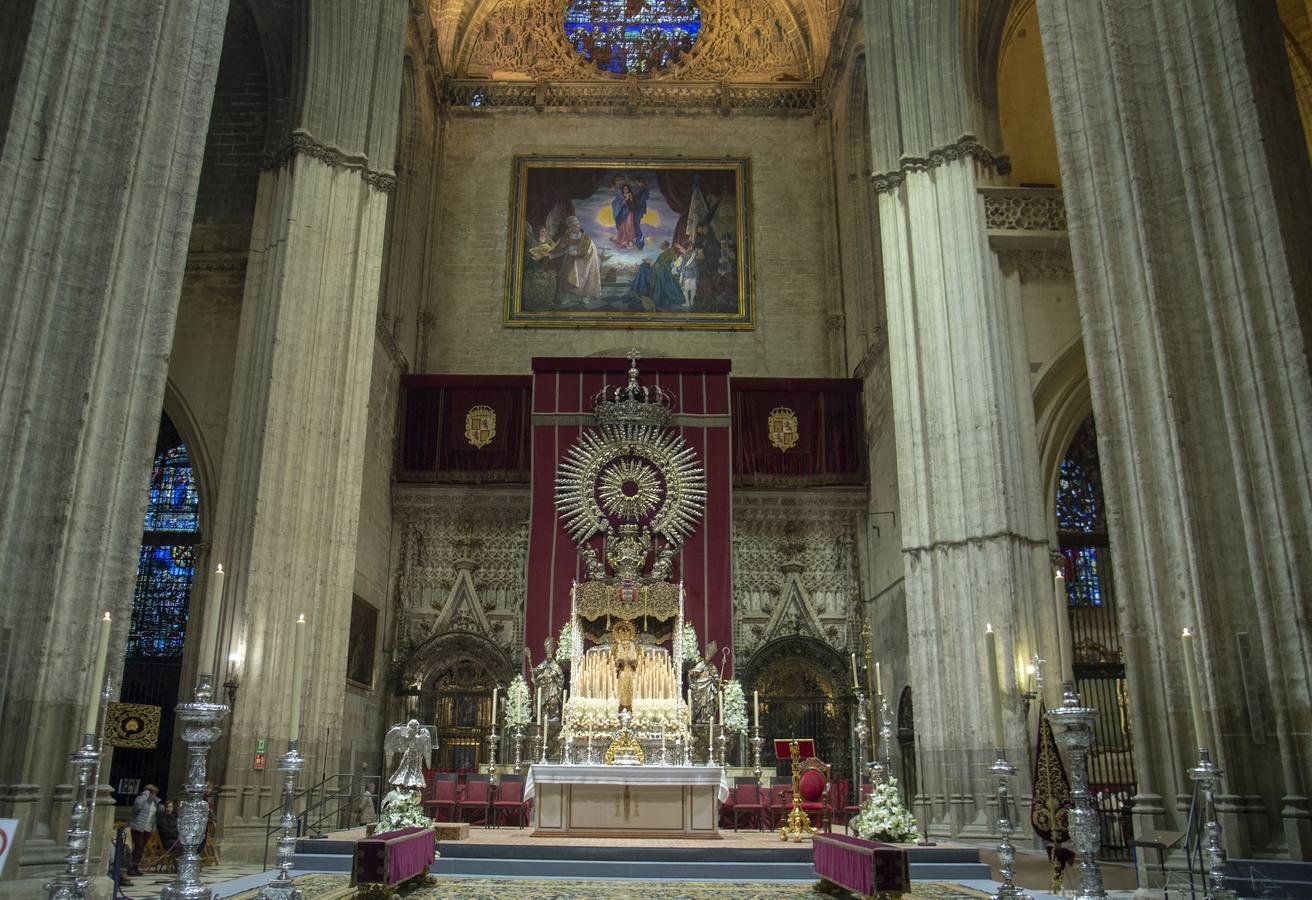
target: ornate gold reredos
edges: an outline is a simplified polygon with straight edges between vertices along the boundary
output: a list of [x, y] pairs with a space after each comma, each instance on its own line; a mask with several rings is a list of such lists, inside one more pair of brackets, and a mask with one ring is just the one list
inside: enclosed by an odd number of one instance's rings
[[[696, 528], [703, 514], [706, 495], [705, 474], [695, 450], [670, 425], [674, 400], [667, 392], [640, 384], [636, 352], [631, 353], [627, 385], [598, 395], [593, 413], [599, 427], [584, 431], [559, 465], [556, 483], [556, 502], [559, 516], [571, 538], [582, 548], [598, 532], [607, 539], [602, 564], [630, 576], [641, 571], [654, 550], [653, 575], [662, 580], [668, 572], [669, 557]], [[658, 537], [666, 546], [656, 547]]]

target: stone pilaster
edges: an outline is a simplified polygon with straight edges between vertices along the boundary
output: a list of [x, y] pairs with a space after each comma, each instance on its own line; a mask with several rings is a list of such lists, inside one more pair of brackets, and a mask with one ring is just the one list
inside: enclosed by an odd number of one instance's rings
[[13, 630], [0, 740], [0, 815], [22, 819], [22, 857], [8, 894], [39, 883], [58, 859], [63, 836], [54, 789], [71, 776], [67, 760], [82, 725], [90, 666], [86, 655], [98, 609], [116, 615], [110, 672], [117, 676], [131, 608], [132, 588], [180, 286], [228, 0], [108, 1], [94, 6], [39, 0], [18, 6], [31, 20], [0, 39], [5, 51], [4, 127], [0, 166], [0, 283], [5, 286], [0, 318], [0, 570], [5, 574], [0, 616]]
[[1306, 747], [1312, 712], [1312, 638], [1307, 611], [1312, 607], [1312, 489], [1306, 473], [1312, 446], [1312, 393], [1307, 360], [1312, 259], [1306, 249], [1312, 206], [1307, 163], [1274, 4], [1211, 0], [1182, 4], [1161, 0], [1038, 0], [1104, 481], [1134, 726], [1139, 789], [1156, 818], [1184, 828], [1180, 811], [1159, 799], [1191, 790], [1185, 771], [1195, 757], [1178, 636], [1183, 625], [1200, 628], [1201, 672], [1215, 758], [1226, 774], [1221, 794], [1261, 797], [1263, 803], [1226, 804], [1226, 829], [1230, 851], [1312, 858], [1307, 792], [1312, 766]]
[[[228, 645], [244, 650], [243, 690], [230, 725], [232, 751], [223, 777], [225, 837], [238, 854], [264, 842], [263, 819], [280, 788], [271, 762], [287, 748], [293, 624], [302, 611], [309, 622], [300, 750], [307, 761], [301, 780], [303, 787], [340, 770], [339, 750], [354, 734], [343, 735], [346, 659], [385, 226], [392, 175], [401, 74], [405, 0], [333, 0], [318, 4], [308, 20], [305, 95], [297, 99], [291, 142], [269, 159], [259, 187], [241, 322], [212, 558], [230, 570], [224, 618]], [[251, 753], [257, 737], [268, 738], [269, 770], [252, 772]]]
[[874, 153], [888, 327], [905, 582], [910, 682], [915, 692], [923, 790], [941, 801], [951, 833], [982, 836], [994, 828], [987, 801], [993, 785], [986, 771], [995, 742], [989, 722], [983, 633], [988, 622], [999, 632], [999, 671], [1004, 683], [1006, 742], [1013, 761], [1026, 771], [1028, 741], [1017, 679], [1040, 634], [1050, 634], [1054, 625], [1046, 591], [1047, 543], [1043, 522], [1033, 410], [1029, 394], [1017, 279], [1005, 279], [988, 244], [983, 202], [978, 192], [994, 160], [962, 63], [962, 3], [909, 4], [890, 0], [866, 3], [866, 20]]

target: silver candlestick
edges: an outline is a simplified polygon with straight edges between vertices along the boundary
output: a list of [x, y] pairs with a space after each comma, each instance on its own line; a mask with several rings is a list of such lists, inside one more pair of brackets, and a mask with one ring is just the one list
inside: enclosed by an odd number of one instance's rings
[[886, 775], [892, 775], [891, 758], [891, 748], [893, 729], [892, 715], [885, 697], [881, 693], [879, 697], [880, 735], [880, 760]]
[[1001, 838], [997, 851], [1002, 879], [997, 892], [992, 895], [993, 900], [1018, 900], [1029, 896], [1015, 885], [1014, 877], [1015, 848], [1011, 841], [1013, 826], [1010, 816], [1009, 779], [1016, 774], [1017, 769], [1006, 760], [1004, 748], [996, 748], [996, 760], [989, 768], [990, 773], [996, 777], [996, 792], [998, 807], [998, 818], [997, 823]]
[[522, 744], [524, 736], [524, 730], [522, 724], [518, 724], [514, 726], [513, 734], [514, 746], [514, 768], [517, 773], [522, 765]]
[[860, 763], [866, 762], [866, 742], [869, 736], [869, 725], [866, 710], [866, 699], [863, 691], [858, 690], [856, 694], [857, 712], [857, 718], [856, 725], [854, 730], [857, 744], [857, 758]]
[[187, 745], [189, 758], [184, 790], [185, 799], [179, 804], [178, 825], [180, 853], [176, 860], [177, 878], [161, 890], [161, 900], [209, 900], [213, 892], [199, 881], [200, 862], [199, 848], [206, 838], [209, 817], [209, 804], [204, 794], [207, 777], [207, 760], [209, 749], [223, 733], [218, 723], [230, 710], [225, 704], [213, 702], [213, 674], [201, 673], [198, 677], [193, 701], [176, 706], [177, 715], [183, 724], [182, 739]]
[[727, 752], [728, 738], [727, 731], [722, 727], [717, 739], [719, 746], [719, 752], [720, 766], [723, 767], [727, 765]]
[[574, 764], [573, 757], [573, 752], [574, 734], [572, 729], [564, 732], [562, 740], [563, 747], [562, 754], [563, 765], [570, 766]]
[[1073, 682], [1067, 681], [1064, 686], [1062, 705], [1046, 713], [1066, 749], [1069, 761], [1071, 802], [1069, 831], [1079, 860], [1080, 869], [1079, 884], [1073, 900], [1087, 900], [1106, 897], [1097, 856], [1100, 843], [1098, 816], [1088, 791], [1087, 772], [1087, 757], [1094, 739], [1093, 727], [1097, 710], [1081, 705], [1080, 696]]
[[538, 741], [540, 748], [540, 752], [539, 765], [548, 765], [547, 748], [549, 733], [549, 722], [544, 721], [539, 724], [538, 735]]
[[66, 833], [67, 839], [66, 868], [46, 886], [52, 900], [73, 900], [85, 897], [87, 884], [87, 861], [91, 822], [90, 809], [93, 802], [95, 786], [91, 784], [92, 770], [97, 767], [100, 757], [100, 751], [95, 733], [86, 733], [80, 748], [70, 755], [70, 760], [77, 772], [78, 785]]
[[1226, 855], [1222, 842], [1222, 827], [1217, 820], [1214, 802], [1214, 791], [1223, 773], [1211, 760], [1209, 748], [1199, 748], [1199, 761], [1196, 767], [1188, 771], [1189, 777], [1198, 784], [1203, 796], [1203, 813], [1207, 819], [1204, 827], [1207, 837], [1205, 851], [1207, 856], [1209, 889], [1206, 896], [1214, 899], [1234, 897], [1234, 893], [1226, 889], [1225, 876]]
[[495, 776], [496, 770], [496, 757], [499, 738], [494, 726], [486, 740], [488, 747], [488, 756], [487, 773], [489, 777]]
[[760, 734], [759, 724], [754, 729], [753, 736], [751, 742], [753, 749], [754, 774], [759, 784], [762, 773], [761, 760], [761, 752], [764, 741]]
[[280, 823], [281, 833], [278, 839], [276, 852], [278, 875], [263, 886], [258, 895], [259, 900], [300, 900], [301, 892], [296, 888], [290, 874], [295, 850], [297, 821], [294, 813], [295, 783], [297, 774], [303, 766], [304, 761], [297, 751], [297, 740], [289, 740], [287, 753], [278, 759], [277, 769], [284, 773], [283, 798], [283, 810]]

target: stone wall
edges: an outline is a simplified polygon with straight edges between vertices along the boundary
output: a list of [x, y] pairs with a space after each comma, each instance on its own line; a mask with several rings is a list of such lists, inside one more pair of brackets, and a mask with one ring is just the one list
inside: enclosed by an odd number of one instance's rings
[[[816, 119], [811, 116], [649, 112], [632, 115], [482, 111], [453, 113], [445, 127], [437, 232], [433, 241], [434, 273], [427, 286], [435, 323], [425, 342], [426, 370], [440, 372], [526, 372], [532, 356], [577, 356], [635, 346], [659, 355], [732, 358], [736, 375], [830, 376], [843, 374], [831, 354], [827, 318], [837, 289], [825, 259], [833, 224], [824, 197], [830, 176]], [[752, 332], [504, 328], [502, 324], [512, 161], [516, 154], [634, 156], [640, 154], [662, 156], [745, 157], [751, 160], [757, 327]]]

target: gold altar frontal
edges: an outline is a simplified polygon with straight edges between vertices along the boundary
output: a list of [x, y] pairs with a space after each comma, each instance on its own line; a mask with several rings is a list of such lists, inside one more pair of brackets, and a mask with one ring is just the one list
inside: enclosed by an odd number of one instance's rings
[[719, 839], [718, 810], [729, 789], [723, 768], [702, 766], [655, 766], [533, 765], [530, 770], [524, 794], [534, 802], [534, 836], [555, 836]]

